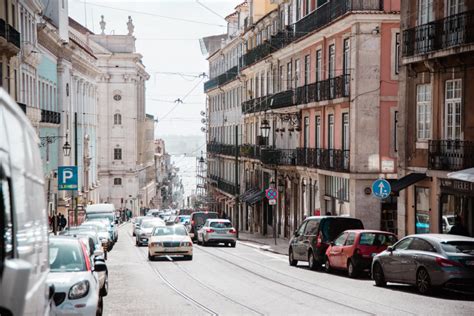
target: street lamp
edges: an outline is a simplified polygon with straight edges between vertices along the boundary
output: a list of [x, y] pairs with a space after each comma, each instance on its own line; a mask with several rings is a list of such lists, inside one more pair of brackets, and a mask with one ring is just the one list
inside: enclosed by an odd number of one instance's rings
[[268, 138], [270, 129], [270, 125], [268, 120], [267, 119], [263, 119], [260, 129], [261, 129], [262, 135], [263, 136], [266, 138]]
[[65, 157], [69, 157], [71, 152], [71, 146], [67, 140], [66, 141], [62, 148], [63, 150], [64, 155]]

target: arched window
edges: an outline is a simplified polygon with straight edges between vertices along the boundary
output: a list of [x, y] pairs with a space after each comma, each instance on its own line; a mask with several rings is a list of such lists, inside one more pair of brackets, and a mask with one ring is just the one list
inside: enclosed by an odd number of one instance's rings
[[117, 113], [115, 114], [114, 115], [114, 125], [121, 125], [122, 123], [122, 119], [121, 114]]
[[114, 178], [114, 185], [122, 185], [122, 179], [120, 178]]

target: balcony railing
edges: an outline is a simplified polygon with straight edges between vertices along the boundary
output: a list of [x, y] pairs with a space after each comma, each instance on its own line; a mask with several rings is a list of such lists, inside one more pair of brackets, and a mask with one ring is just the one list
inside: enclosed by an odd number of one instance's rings
[[239, 67], [235, 66], [228, 70], [224, 73], [218, 76], [211, 79], [204, 83], [204, 91], [207, 91], [221, 85], [223, 85], [231, 81], [237, 77], [238, 72], [238, 68]]
[[276, 109], [290, 106], [294, 105], [294, 99], [293, 101], [294, 91], [292, 90], [288, 90], [276, 93], [270, 98], [269, 103], [269, 109]]
[[7, 25], [7, 31], [6, 33], [7, 37], [7, 41], [13, 44], [18, 48], [20, 48], [20, 44], [21, 40], [20, 39], [20, 34], [13, 26], [9, 25]]
[[236, 152], [236, 146], [231, 144], [225, 144], [214, 142], [212, 142], [207, 144], [207, 152], [224, 155], [235, 156]]
[[261, 147], [258, 145], [246, 144], [244, 144], [240, 146], [240, 155], [244, 157], [255, 159], [260, 159], [261, 155]]
[[39, 122], [45, 123], [60, 124], [61, 120], [61, 114], [58, 112], [41, 109], [41, 121]]
[[282, 149], [266, 148], [261, 150], [261, 161], [263, 164], [274, 165], [285, 165], [296, 166], [297, 158], [297, 149]]
[[297, 88], [295, 95], [295, 104], [304, 104], [312, 102], [316, 102], [335, 99], [337, 98], [346, 97], [350, 96], [350, 75], [346, 74], [333, 78], [305, 85]]
[[429, 143], [429, 157], [428, 161], [429, 169], [438, 170], [443, 170], [452, 171], [465, 169], [474, 167], [474, 141], [448, 140], [431, 140]]
[[242, 113], [245, 114], [254, 113], [264, 111], [268, 109], [272, 96], [273, 95], [268, 95], [266, 96], [252, 99], [242, 102]]
[[276, 50], [275, 49], [269, 42], [266, 41], [261, 44], [247, 52], [243, 57], [243, 66], [247, 66], [252, 64], [264, 58]]
[[418, 26], [404, 31], [403, 34], [403, 56], [408, 57], [416, 55], [430, 53], [438, 50], [445, 49], [462, 45], [474, 43], [474, 10], [471, 10]]
[[214, 181], [217, 188], [227, 193], [234, 195], [239, 193], [240, 191], [240, 185], [235, 186], [235, 183], [230, 182], [223, 179], [218, 176], [214, 175], [209, 175], [209, 178]]
[[7, 25], [5, 21], [6, 20], [0, 19], [0, 37], [6, 38]]
[[330, 170], [342, 172], [348, 172], [350, 169], [350, 150], [333, 149], [311, 148], [297, 148], [297, 165], [301, 166], [305, 166], [310, 168]]

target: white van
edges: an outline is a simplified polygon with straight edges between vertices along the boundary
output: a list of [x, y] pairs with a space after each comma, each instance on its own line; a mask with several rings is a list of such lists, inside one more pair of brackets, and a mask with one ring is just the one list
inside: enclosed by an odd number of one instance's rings
[[86, 220], [91, 220], [100, 218], [104, 218], [109, 220], [110, 224], [109, 228], [113, 242], [116, 242], [118, 239], [117, 219], [115, 215], [115, 208], [113, 204], [107, 203], [101, 203], [95, 204], [87, 205], [86, 210]]
[[19, 107], [8, 95], [4, 90], [0, 88], [0, 315], [43, 315], [49, 313], [49, 304], [54, 292], [54, 288], [47, 285], [46, 281], [49, 271], [48, 228], [48, 219], [45, 204], [44, 182], [39, 147], [39, 140], [29, 121]]

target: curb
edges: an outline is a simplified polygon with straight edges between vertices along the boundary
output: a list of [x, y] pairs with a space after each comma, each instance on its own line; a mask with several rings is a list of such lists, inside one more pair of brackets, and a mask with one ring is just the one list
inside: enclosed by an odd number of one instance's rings
[[288, 256], [288, 254], [280, 252], [272, 248], [271, 247], [270, 245], [262, 243], [257, 241], [245, 239], [238, 239], [240, 244], [241, 244], [245, 246], [257, 249], [264, 251], [270, 252], [275, 254]]

